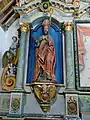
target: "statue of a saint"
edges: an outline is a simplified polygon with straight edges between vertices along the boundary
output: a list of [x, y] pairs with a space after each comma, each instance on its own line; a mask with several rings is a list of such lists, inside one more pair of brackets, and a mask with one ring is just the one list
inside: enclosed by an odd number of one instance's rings
[[43, 34], [39, 39], [35, 41], [36, 43], [36, 45], [35, 58], [36, 56], [35, 61], [36, 59], [35, 64], [34, 76], [33, 81], [38, 81], [47, 80], [51, 81], [51, 80], [55, 82], [56, 80], [54, 73], [56, 59], [55, 58], [55, 50], [52, 38], [51, 37], [48, 33], [49, 28], [50, 24], [50, 22], [48, 19], [44, 20], [42, 24], [43, 30]]

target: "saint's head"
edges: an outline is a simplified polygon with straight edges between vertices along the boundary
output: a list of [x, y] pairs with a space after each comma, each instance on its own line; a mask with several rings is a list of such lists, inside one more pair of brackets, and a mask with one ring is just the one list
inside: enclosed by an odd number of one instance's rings
[[48, 34], [49, 27], [50, 25], [50, 21], [47, 19], [45, 19], [42, 24], [45, 36], [46, 35]]

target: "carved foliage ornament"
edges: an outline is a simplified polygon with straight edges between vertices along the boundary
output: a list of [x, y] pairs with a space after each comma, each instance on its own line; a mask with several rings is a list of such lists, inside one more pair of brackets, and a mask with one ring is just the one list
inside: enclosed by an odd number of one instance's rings
[[[30, 0], [28, 3], [28, 0], [16, 0], [16, 6], [14, 8], [15, 12], [17, 12], [20, 14], [18, 15], [26, 14], [32, 11], [33, 10], [38, 9], [38, 8], [43, 12], [49, 12], [56, 8], [57, 9], [64, 12], [65, 13], [74, 13], [72, 14], [74, 18], [78, 18], [87, 13], [88, 11], [89, 13], [89, 5], [86, 5], [88, 6], [79, 11], [80, 5], [80, 0], [70, 0], [56, 1], [50, 0], [52, 1], [46, 0], [42, 0], [42, 3], [41, 1], [33, 2], [35, 0]], [[87, 3], [89, 1], [87, 0], [86, 0]], [[84, 2], [85, 2], [85, 1], [81, 0]]]

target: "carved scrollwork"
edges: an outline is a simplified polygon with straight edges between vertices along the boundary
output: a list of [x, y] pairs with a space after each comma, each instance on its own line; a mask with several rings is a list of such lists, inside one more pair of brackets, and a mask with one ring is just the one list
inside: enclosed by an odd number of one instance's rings
[[[16, 68], [18, 57], [18, 55], [14, 56], [14, 57], [11, 61], [11, 58], [9, 62], [11, 62], [7, 64], [4, 68], [1, 79], [2, 81], [2, 89], [9, 90], [13, 89], [15, 87], [16, 77]], [[3, 57], [3, 59], [4, 59], [4, 58]]]
[[1, 78], [2, 82], [2, 89], [7, 90], [11, 90], [15, 87], [16, 79], [17, 64], [18, 60], [19, 45], [19, 38], [18, 40], [16, 36], [14, 36], [12, 37], [13, 41], [13, 42], [8, 51], [5, 52], [2, 59], [2, 67], [4, 68], [3, 71]]
[[6, 76], [6, 81], [4, 85], [5, 88], [8, 89], [13, 89], [15, 86], [15, 80], [16, 80], [14, 76], [8, 76], [7, 78]]
[[40, 10], [44, 12], [48, 12], [52, 9], [51, 8], [49, 1], [47, 2], [42, 2], [39, 8], [42, 9]]

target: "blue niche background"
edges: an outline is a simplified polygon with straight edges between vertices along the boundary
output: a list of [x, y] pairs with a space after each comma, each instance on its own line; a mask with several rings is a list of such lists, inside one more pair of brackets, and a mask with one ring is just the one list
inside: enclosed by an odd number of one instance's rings
[[[58, 84], [63, 84], [64, 80], [63, 82], [63, 44], [62, 37], [62, 33], [61, 29], [56, 26], [56, 25], [52, 23], [50, 26], [49, 30], [49, 34], [50, 34], [53, 40], [54, 45], [55, 49], [56, 58], [55, 73], [56, 79]], [[39, 25], [35, 27], [36, 28], [32, 30], [31, 28], [29, 43], [29, 47], [28, 62], [27, 75], [27, 79], [26, 83], [28, 84], [32, 82], [34, 72], [35, 56], [35, 42], [36, 38], [38, 40], [40, 36], [44, 35], [43, 34], [42, 29], [42, 23], [39, 24]]]

